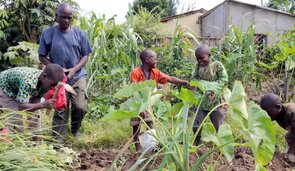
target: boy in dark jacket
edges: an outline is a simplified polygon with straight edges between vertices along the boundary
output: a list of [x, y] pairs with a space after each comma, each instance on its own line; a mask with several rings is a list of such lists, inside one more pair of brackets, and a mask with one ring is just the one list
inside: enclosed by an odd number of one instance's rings
[[266, 94], [268, 95], [263, 96], [260, 102], [260, 104], [261, 108], [265, 110], [268, 114], [272, 120], [274, 120], [283, 128], [288, 131], [285, 136], [285, 138], [288, 144], [289, 150], [288, 148], [287, 156], [290, 162], [295, 162], [295, 154], [294, 156], [295, 148], [295, 104], [293, 103], [288, 103], [282, 104], [279, 96], [276, 95], [272, 93]]

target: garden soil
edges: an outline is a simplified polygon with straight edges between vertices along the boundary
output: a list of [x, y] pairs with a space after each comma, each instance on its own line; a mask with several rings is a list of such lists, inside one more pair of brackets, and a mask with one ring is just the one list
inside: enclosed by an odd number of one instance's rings
[[[80, 152], [79, 159], [81, 163], [80, 168], [71, 169], [74, 171], [85, 171], [83, 170], [100, 171], [109, 170], [110, 166], [118, 155], [120, 151], [110, 150], [92, 150], [88, 151]], [[232, 162], [228, 162], [225, 157], [220, 157], [219, 153], [214, 153], [214, 170], [219, 171], [249, 171], [255, 170], [255, 162], [250, 150], [235, 150], [235, 157]], [[271, 162], [266, 166], [267, 170], [276, 171], [290, 171], [295, 168], [295, 164], [289, 163], [284, 154], [276, 152]], [[136, 161], [141, 154], [129, 152], [124, 152], [117, 161], [118, 170], [128, 170]], [[260, 98], [265, 94], [274, 91], [269, 85], [271, 84], [262, 83], [262, 91], [258, 91], [252, 86], [246, 86], [245, 90], [249, 99], [259, 103]], [[204, 153], [210, 149], [208, 147], [204, 147], [198, 149], [196, 153], [192, 153], [190, 156], [190, 165], [197, 159], [200, 154]], [[152, 170], [157, 168], [160, 166], [162, 159], [161, 155], [152, 163], [154, 164], [149, 164], [146, 170]], [[205, 163], [201, 170], [206, 170], [205, 166], [207, 166], [211, 164], [210, 158], [207, 158], [204, 163]], [[289, 88], [290, 95], [295, 95], [295, 85]], [[150, 156], [144, 156], [148, 159]], [[277, 87], [284, 87], [281, 85]]]
[[[81, 163], [80, 167], [72, 170], [75, 171], [82, 171], [86, 170], [97, 171], [104, 171], [109, 170], [112, 163], [115, 159], [119, 153], [119, 151], [107, 150], [91, 150], [87, 151], [81, 152], [79, 156]], [[214, 170], [219, 171], [250, 171], [255, 170], [255, 162], [253, 157], [249, 150], [242, 150], [240, 151], [236, 150], [235, 157], [232, 162], [229, 163], [224, 157], [220, 157], [220, 153], [215, 153], [213, 158], [214, 162]], [[280, 153], [276, 153], [273, 158], [271, 162], [266, 166], [267, 170], [276, 171], [290, 171], [295, 168], [295, 164], [290, 163], [285, 157], [285, 155]], [[117, 166], [118, 170], [129, 170], [136, 161], [140, 154], [128, 152], [124, 152], [121, 156], [117, 161]], [[207, 152], [210, 149], [207, 147], [203, 147], [198, 149], [196, 153], [192, 153], [190, 156], [190, 164], [194, 163], [200, 154]], [[148, 165], [145, 170], [152, 170], [157, 168], [161, 165], [162, 158], [160, 155], [153, 163]], [[205, 160], [204, 165], [200, 170], [206, 170], [205, 167], [210, 165], [211, 159], [210, 157]], [[145, 158], [149, 159], [149, 156], [145, 156]]]

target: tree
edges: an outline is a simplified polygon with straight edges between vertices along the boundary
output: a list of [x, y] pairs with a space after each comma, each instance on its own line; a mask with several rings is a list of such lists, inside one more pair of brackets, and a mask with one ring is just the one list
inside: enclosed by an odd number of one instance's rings
[[266, 5], [267, 7], [272, 8], [283, 11], [288, 12], [292, 14], [294, 14], [295, 10], [295, 0], [269, 0], [269, 1]]
[[129, 16], [129, 21], [131, 18], [131, 20], [134, 24], [134, 31], [142, 38], [144, 46], [146, 47], [150, 47], [156, 43], [157, 39], [159, 39], [160, 35], [159, 32], [160, 34], [161, 25], [160, 18], [159, 14], [154, 14], [150, 12], [145, 8], [143, 8], [141, 7], [136, 15], [133, 15]]
[[37, 43], [40, 35], [44, 27], [54, 25], [55, 20], [57, 5], [62, 2], [66, 2], [72, 5], [74, 9], [78, 9], [80, 7], [74, 1], [70, 0], [0, 0], [0, 60], [1, 64], [0, 68], [2, 68], [3, 62], [8, 60], [2, 57], [2, 54], [4, 54], [10, 46], [17, 46], [19, 42], [25, 41], [33, 43]]
[[178, 14], [177, 13], [177, 9], [179, 4], [179, 0], [169, 0], [168, 5], [167, 12], [167, 16], [170, 16]]
[[6, 50], [8, 46], [12, 46], [17, 45], [18, 42], [22, 41], [26, 41], [30, 42], [37, 43], [39, 37], [44, 27], [49, 26], [54, 24], [55, 20], [57, 5], [62, 2], [67, 2], [73, 5], [75, 9], [79, 8], [77, 4], [71, 0], [62, 0], [64, 1], [58, 0], [0, 0], [0, 5], [3, 9], [0, 9], [0, 27], [1, 31], [0, 34], [0, 41], [6, 43], [5, 47], [2, 42], [1, 46], [0, 44], [0, 49], [2, 52]]
[[160, 14], [160, 16], [167, 16], [168, 2], [172, 0], [136, 0], [133, 2], [132, 9], [133, 10], [137, 13], [139, 12], [141, 7], [145, 8], [150, 12], [156, 14]]

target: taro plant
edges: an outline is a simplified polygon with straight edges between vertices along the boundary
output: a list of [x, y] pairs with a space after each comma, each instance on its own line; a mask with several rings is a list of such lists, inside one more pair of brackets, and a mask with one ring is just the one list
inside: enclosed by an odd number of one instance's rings
[[275, 150], [275, 130], [272, 125], [271, 120], [267, 113], [263, 110], [256, 104], [254, 102], [246, 103], [246, 99], [247, 97], [241, 82], [235, 81], [233, 89], [231, 93], [227, 88], [224, 92], [224, 95], [226, 102], [229, 106], [228, 114], [233, 121], [237, 122], [241, 130], [241, 135], [246, 133], [246, 142], [243, 144], [235, 144], [238, 146], [243, 146], [250, 147], [254, 156], [256, 165], [256, 170], [267, 170], [263, 166], [267, 165], [271, 160]]
[[[107, 121], [125, 119], [139, 116], [139, 113], [145, 111], [149, 113], [153, 120], [156, 132], [154, 136], [159, 143], [159, 147], [158, 151], [149, 157], [144, 157], [145, 151], [139, 157], [130, 170], [134, 170], [139, 167], [142, 169], [149, 169], [153, 162], [161, 155], [161, 163], [158, 170], [168, 169], [169, 170], [197, 170], [203, 167], [204, 160], [216, 151], [220, 150], [230, 162], [234, 157], [234, 146], [243, 146], [250, 147], [254, 155], [256, 164], [256, 170], [264, 170], [263, 166], [270, 162], [274, 153], [275, 135], [275, 131], [271, 125], [271, 121], [267, 114], [259, 107], [255, 103], [246, 104], [245, 100], [246, 96], [241, 82], [236, 82], [232, 91], [225, 89], [225, 96], [226, 102], [215, 107], [216, 108], [226, 104], [230, 106], [228, 113], [232, 119], [240, 125], [240, 129], [244, 132], [240, 136], [246, 135], [248, 139], [242, 144], [233, 142], [240, 137], [233, 137], [230, 125], [226, 124], [222, 125], [217, 133], [212, 125], [204, 122], [210, 115], [212, 111], [208, 114], [201, 125], [204, 125], [203, 141], [212, 142], [217, 145], [205, 153], [199, 155], [193, 163], [189, 163], [190, 154], [195, 152], [200, 146], [193, 146], [193, 142], [196, 137], [192, 130], [193, 122], [190, 122], [195, 119], [197, 112], [189, 118], [189, 108], [195, 105], [198, 109], [203, 99], [203, 91], [220, 89], [220, 87], [213, 84], [209, 84], [205, 82], [191, 82], [191, 85], [199, 88], [200, 93], [196, 93], [184, 88], [179, 91], [171, 91], [181, 102], [173, 104], [166, 100], [162, 100], [163, 94], [162, 90], [153, 91], [155, 88], [155, 81], [147, 81], [135, 84], [132, 84], [121, 89], [114, 95], [120, 99], [125, 99], [125, 102], [120, 105], [119, 109], [110, 111], [102, 120]], [[123, 152], [131, 143], [131, 139], [122, 150]], [[111, 167], [116, 168], [116, 159]]]

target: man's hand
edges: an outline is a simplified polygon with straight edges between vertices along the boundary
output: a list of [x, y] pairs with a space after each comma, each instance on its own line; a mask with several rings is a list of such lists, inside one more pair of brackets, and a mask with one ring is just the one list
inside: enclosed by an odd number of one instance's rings
[[76, 73], [77, 72], [75, 68], [70, 68], [69, 70], [68, 68], [68, 73], [67, 78], [70, 80], [73, 78]]
[[69, 69], [63, 68], [62, 68], [64, 72], [64, 73], [68, 73], [69, 71]]
[[192, 86], [190, 86], [190, 82], [186, 81], [184, 82], [184, 86], [191, 90], [191, 91], [195, 91], [193, 92], [197, 91], [197, 88]]
[[54, 108], [55, 102], [56, 104], [56, 99], [51, 99], [47, 100], [42, 103], [42, 107], [45, 108], [49, 108], [47, 109]]

